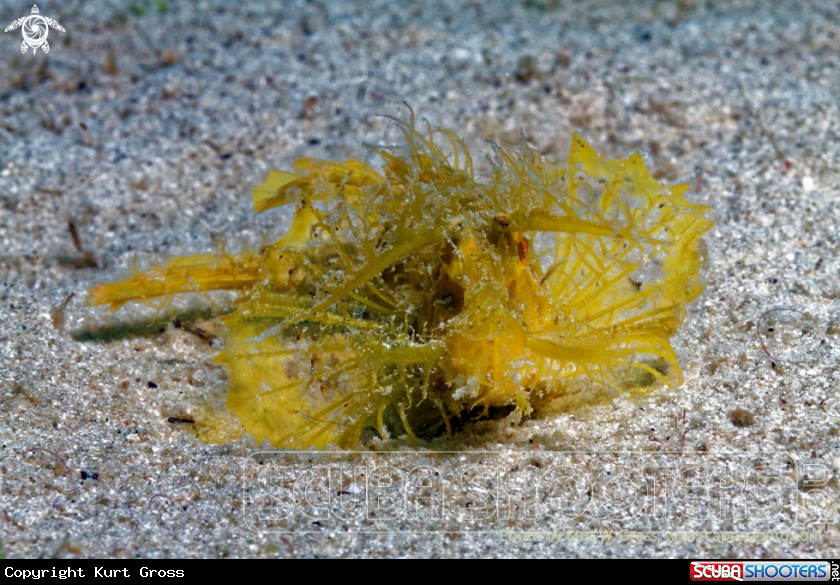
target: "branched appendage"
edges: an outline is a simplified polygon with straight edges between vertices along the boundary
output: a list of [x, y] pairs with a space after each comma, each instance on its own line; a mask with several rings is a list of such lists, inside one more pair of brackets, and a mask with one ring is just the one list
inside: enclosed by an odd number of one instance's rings
[[[253, 193], [256, 212], [287, 204], [297, 205], [289, 233], [257, 254], [228, 257], [191, 256], [91, 291], [94, 302], [116, 308], [126, 301], [223, 288], [247, 291], [224, 318], [226, 346], [215, 360], [227, 367], [231, 384], [227, 404], [257, 440], [284, 447], [352, 447], [367, 430], [384, 437], [396, 432], [413, 438], [440, 431], [452, 432], [451, 418], [511, 406], [520, 415], [529, 415], [536, 401], [565, 393], [571, 378], [583, 376], [621, 392], [645, 392], [659, 382], [674, 388], [683, 381], [669, 338], [684, 320], [684, 304], [701, 293], [699, 240], [712, 226], [705, 209], [682, 198], [687, 186], [663, 187], [648, 174], [638, 154], [622, 160], [602, 159], [580, 136], [574, 135], [569, 160], [557, 166], [523, 144], [516, 153], [497, 148], [493, 175], [484, 182], [475, 180], [471, 157], [462, 140], [447, 130], [415, 128], [413, 110], [408, 123], [391, 119], [403, 132], [408, 146], [403, 154], [374, 149], [385, 162], [383, 174], [354, 158], [343, 163], [301, 159], [293, 172], [274, 171]], [[549, 250], [533, 250], [533, 242], [546, 233], [555, 242]], [[436, 143], [442, 138], [448, 153]]]

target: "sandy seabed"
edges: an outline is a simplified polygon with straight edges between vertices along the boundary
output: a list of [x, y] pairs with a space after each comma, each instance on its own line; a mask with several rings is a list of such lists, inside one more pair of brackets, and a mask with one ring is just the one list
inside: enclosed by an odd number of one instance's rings
[[[58, 20], [67, 32], [49, 31], [50, 54], [20, 53], [20, 30], [0, 35], [0, 456], [3, 553], [8, 557], [282, 557], [309, 556], [415, 557], [686, 557], [837, 558], [840, 455], [837, 385], [840, 350], [840, 6], [835, 2], [563, 2], [552, 0], [513, 2], [138, 2], [69, 2], [40, 4], [42, 14]], [[279, 236], [288, 225], [289, 213], [250, 215], [250, 192], [272, 168], [288, 168], [300, 156], [340, 159], [366, 156], [365, 144], [397, 143], [399, 134], [380, 114], [405, 117], [404, 100], [429, 121], [463, 135], [481, 168], [487, 140], [513, 147], [523, 137], [553, 160], [564, 160], [572, 131], [581, 132], [600, 153], [617, 158], [641, 150], [653, 175], [665, 183], [690, 183], [692, 200], [714, 207], [704, 294], [689, 307], [686, 324], [673, 339], [686, 378], [679, 390], [657, 389], [640, 401], [621, 397], [545, 410], [514, 426], [505, 419], [470, 423], [452, 439], [414, 445], [404, 438], [369, 442], [359, 453], [277, 453], [245, 436], [219, 446], [195, 438], [226, 393], [225, 371], [209, 362], [218, 348], [142, 305], [115, 312], [84, 306], [86, 288], [178, 254], [254, 248]], [[2, 0], [0, 17], [10, 22], [30, 12], [27, 3]]]

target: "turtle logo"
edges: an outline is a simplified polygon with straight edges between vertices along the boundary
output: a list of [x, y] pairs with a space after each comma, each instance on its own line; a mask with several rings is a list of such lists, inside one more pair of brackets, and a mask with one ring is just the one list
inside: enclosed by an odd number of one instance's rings
[[40, 15], [37, 5], [33, 5], [30, 15], [13, 21], [3, 32], [13, 31], [22, 26], [23, 42], [21, 46], [21, 52], [26, 53], [28, 48], [32, 47], [34, 56], [39, 46], [46, 55], [49, 52], [50, 48], [47, 41], [48, 31], [50, 27], [61, 32], [65, 32], [65, 29], [55, 20]]

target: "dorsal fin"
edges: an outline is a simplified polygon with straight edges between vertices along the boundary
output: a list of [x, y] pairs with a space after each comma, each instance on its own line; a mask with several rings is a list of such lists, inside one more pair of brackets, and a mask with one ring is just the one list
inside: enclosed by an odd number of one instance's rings
[[598, 162], [599, 156], [595, 150], [578, 133], [573, 133], [569, 157], [568, 162], [573, 165], [576, 163], [583, 163], [585, 167]]
[[282, 187], [297, 179], [299, 176], [294, 173], [272, 169], [266, 181], [254, 189], [252, 193], [253, 199], [253, 207], [257, 212], [261, 212], [267, 209], [285, 204], [289, 202], [283, 198], [277, 201], [271, 201], [279, 192]]

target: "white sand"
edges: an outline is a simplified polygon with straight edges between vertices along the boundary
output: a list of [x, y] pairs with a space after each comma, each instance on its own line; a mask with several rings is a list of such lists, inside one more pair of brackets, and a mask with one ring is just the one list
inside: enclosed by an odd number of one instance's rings
[[[3, 522], [0, 542], [7, 557], [493, 556], [826, 558], [838, 556], [838, 358], [840, 354], [840, 115], [840, 9], [836, 2], [633, 2], [629, 8], [610, 2], [315, 2], [247, 4], [219, 1], [170, 4], [162, 16], [150, 1], [140, 16], [113, 2], [50, 2], [39, 7], [67, 30], [49, 32], [50, 54], [20, 54], [20, 30], [0, 35], [0, 423]], [[271, 168], [287, 168], [298, 157], [365, 157], [364, 143], [393, 144], [399, 136], [379, 114], [404, 115], [403, 99], [430, 121], [463, 135], [479, 160], [487, 138], [511, 146], [523, 135], [553, 160], [564, 159], [572, 130], [581, 132], [601, 153], [616, 157], [641, 149], [660, 181], [692, 183], [691, 198], [715, 207], [704, 295], [689, 308], [686, 325], [674, 339], [686, 380], [677, 392], [659, 389], [638, 403], [623, 398], [545, 411], [513, 428], [504, 420], [470, 424], [452, 440], [413, 446], [404, 439], [368, 444], [369, 449], [400, 454], [264, 455], [260, 466], [250, 437], [220, 447], [199, 442], [193, 425], [167, 422], [170, 417], [203, 419], [225, 397], [225, 373], [208, 362], [217, 349], [172, 325], [113, 339], [80, 341], [84, 331], [102, 334], [155, 312], [130, 306], [115, 314], [83, 306], [86, 287], [174, 255], [215, 250], [220, 236], [229, 250], [258, 246], [283, 232], [289, 217], [277, 213], [251, 218], [249, 193]], [[438, 517], [317, 518], [323, 508], [300, 509], [288, 520], [276, 520], [289, 480], [330, 460], [344, 469], [386, 463], [405, 473], [421, 464], [436, 469], [448, 487]], [[671, 540], [675, 531], [747, 533], [818, 532], [820, 542], [777, 541], [684, 543]], [[769, 313], [762, 321], [767, 348], [778, 362], [774, 370], [755, 333], [760, 314], [783, 306], [797, 310]], [[29, 13], [27, 3], [2, 0], [0, 14], [7, 22]], [[508, 542], [501, 529], [542, 534], [542, 542]], [[327, 492], [344, 502], [356, 495], [349, 480]], [[96, 268], [75, 248], [67, 223], [72, 221]], [[732, 421], [736, 407], [753, 415], [752, 425], [737, 428]], [[458, 493], [463, 473], [474, 482], [470, 492]], [[555, 479], [555, 492], [527, 491]], [[499, 500], [506, 506], [494, 516], [484, 513]], [[685, 471], [704, 462], [709, 476]], [[681, 491], [669, 491], [668, 476], [680, 480]], [[426, 494], [415, 482], [412, 503]]]

